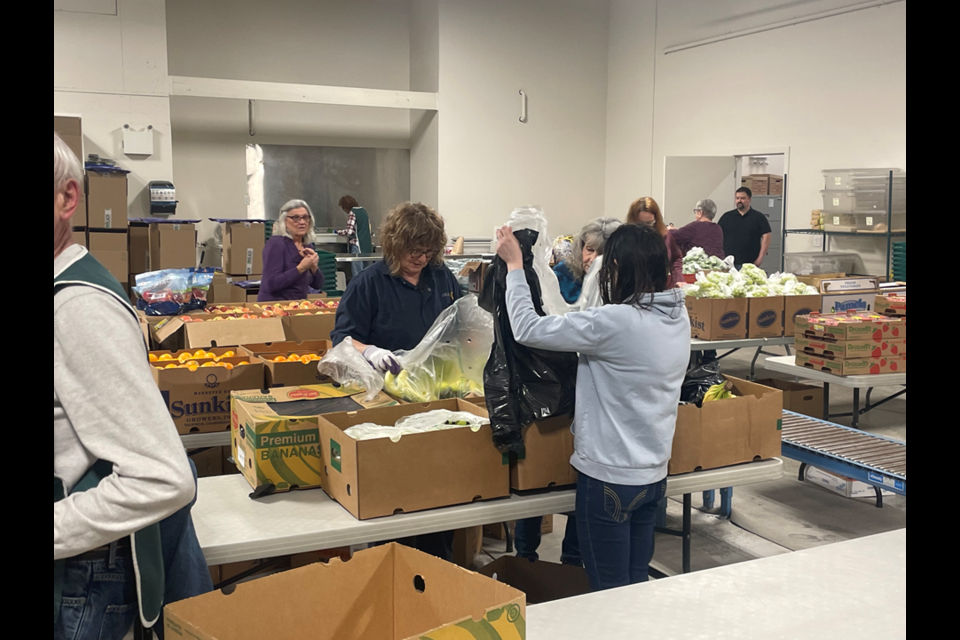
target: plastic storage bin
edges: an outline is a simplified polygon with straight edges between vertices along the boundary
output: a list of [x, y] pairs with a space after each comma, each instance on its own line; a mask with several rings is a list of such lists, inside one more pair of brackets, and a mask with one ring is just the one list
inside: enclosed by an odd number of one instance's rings
[[[850, 213], [824, 212], [824, 230], [829, 231], [869, 233], [885, 233], [887, 229], [887, 215], [885, 211], [879, 211], [867, 213], [862, 212]], [[895, 211], [891, 217], [890, 231], [898, 232], [906, 230], [906, 214]]]
[[840, 252], [801, 252], [787, 254], [784, 258], [784, 271], [798, 275], [809, 275], [825, 273], [865, 273], [865, 268], [861, 257], [858, 253]]
[[895, 187], [906, 187], [906, 173], [897, 168], [880, 168], [876, 169], [836, 169], [823, 171], [826, 190], [845, 190], [855, 188], [886, 187], [889, 182], [889, 174], [893, 170]]
[[[837, 212], [846, 213], [879, 211], [886, 212], [888, 204], [888, 188], [876, 189], [822, 190], [821, 194], [823, 201], [822, 211], [827, 212]], [[894, 188], [892, 205], [894, 213], [905, 213], [906, 205], [906, 190]]]

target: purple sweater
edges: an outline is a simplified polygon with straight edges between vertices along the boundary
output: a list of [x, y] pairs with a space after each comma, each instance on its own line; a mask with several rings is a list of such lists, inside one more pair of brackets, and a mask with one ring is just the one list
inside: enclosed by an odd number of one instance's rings
[[[272, 301], [306, 299], [310, 287], [317, 290], [322, 289], [324, 282], [322, 271], [300, 273], [297, 268], [302, 258], [293, 240], [283, 236], [274, 236], [266, 243], [263, 253], [263, 272], [258, 301]], [[308, 248], [313, 248], [313, 245], [304, 245]]]
[[684, 256], [694, 247], [702, 247], [708, 256], [713, 256], [724, 259], [723, 231], [718, 224], [711, 222], [699, 222], [695, 221], [679, 229], [671, 230], [671, 234], [679, 247]]

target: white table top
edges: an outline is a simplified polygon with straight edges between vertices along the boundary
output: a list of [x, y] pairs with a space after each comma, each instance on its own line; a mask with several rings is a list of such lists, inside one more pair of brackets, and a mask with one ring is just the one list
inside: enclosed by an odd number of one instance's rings
[[794, 336], [781, 336], [783, 337], [765, 338], [753, 338], [729, 340], [708, 341], [695, 338], [691, 338], [691, 351], [698, 351], [722, 349], [757, 348], [761, 348], [766, 346], [793, 345], [795, 340]]
[[881, 639], [906, 637], [907, 595], [906, 572], [906, 529], [693, 573], [618, 589], [528, 607], [527, 640], [580, 640], [592, 637], [607, 640], [632, 640], [646, 636], [673, 640], [700, 639], [769, 640], [807, 638]]
[[[507, 498], [361, 521], [356, 519], [320, 489], [279, 494], [255, 500], [249, 498], [251, 488], [241, 474], [200, 479], [197, 502], [192, 511], [196, 532], [208, 564], [214, 565], [400, 538], [421, 534], [572, 511], [575, 506], [575, 489], [526, 496], [512, 495]], [[671, 496], [768, 481], [783, 477], [783, 463], [778, 458], [764, 461], [669, 477], [667, 494]]]
[[763, 365], [768, 370], [800, 377], [811, 380], [853, 388], [869, 388], [889, 386], [901, 386], [907, 384], [907, 373], [899, 373], [868, 375], [838, 376], [830, 373], [795, 365], [795, 356], [768, 357]]

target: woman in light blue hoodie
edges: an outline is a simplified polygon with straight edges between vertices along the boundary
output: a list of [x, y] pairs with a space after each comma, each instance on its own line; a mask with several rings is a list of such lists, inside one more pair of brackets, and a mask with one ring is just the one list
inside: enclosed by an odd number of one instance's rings
[[506, 301], [512, 330], [518, 343], [540, 349], [579, 352], [579, 361], [574, 424], [575, 450], [570, 463], [579, 471], [576, 511], [581, 556], [594, 591], [646, 581], [654, 544], [654, 525], [658, 505], [664, 495], [681, 388], [689, 359], [690, 329], [681, 289], [667, 289], [670, 270], [667, 248], [661, 235], [653, 228], [625, 224], [609, 237], [599, 278], [604, 306], [560, 316], [538, 316], [523, 271], [522, 252], [509, 226], [497, 230], [498, 254], [508, 265]]

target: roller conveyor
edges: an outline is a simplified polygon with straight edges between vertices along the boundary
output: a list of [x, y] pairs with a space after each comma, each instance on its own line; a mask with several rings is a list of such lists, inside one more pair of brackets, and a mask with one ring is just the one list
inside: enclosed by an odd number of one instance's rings
[[906, 442], [891, 439], [784, 410], [782, 422], [782, 452], [784, 456], [801, 462], [799, 478], [802, 482], [807, 465], [867, 483], [875, 488], [878, 507], [882, 507], [882, 488], [906, 496]]

